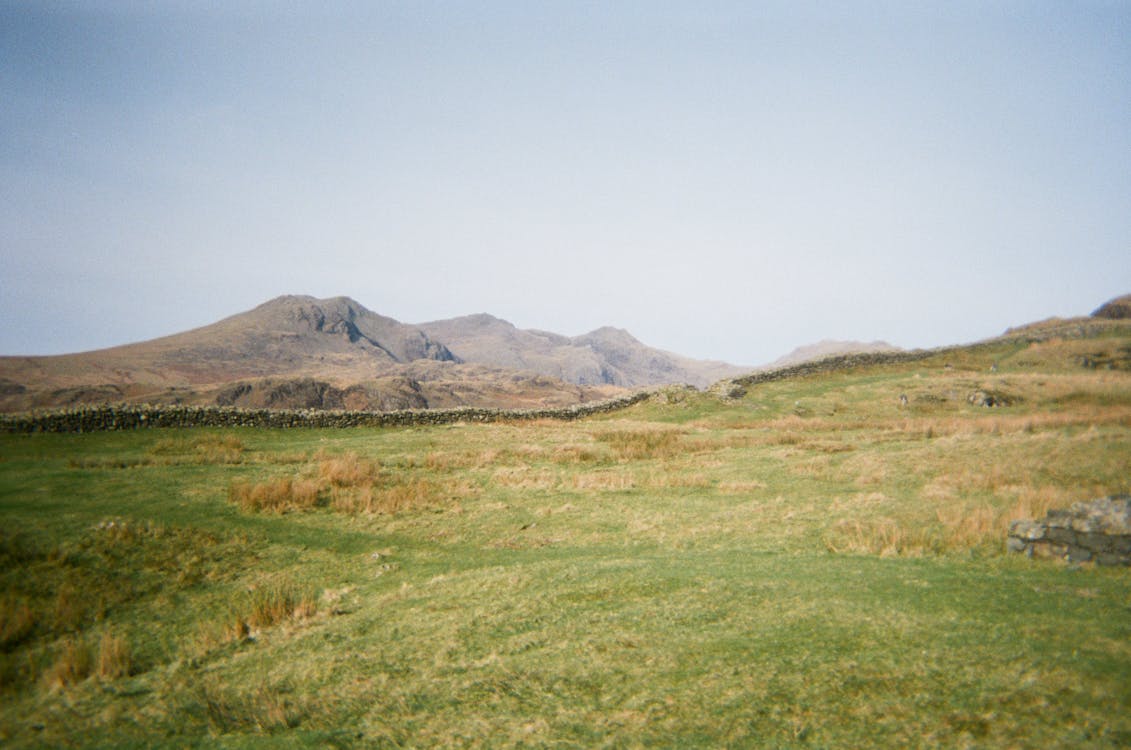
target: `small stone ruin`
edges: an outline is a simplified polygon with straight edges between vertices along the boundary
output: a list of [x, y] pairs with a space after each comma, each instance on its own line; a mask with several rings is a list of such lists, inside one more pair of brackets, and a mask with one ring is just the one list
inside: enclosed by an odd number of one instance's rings
[[1131, 565], [1131, 495], [1118, 495], [1087, 501], [1074, 503], [1068, 510], [1059, 509], [1049, 510], [1043, 520], [1016, 520], [1010, 523], [1007, 542], [1007, 550], [1033, 557], [1061, 558], [1073, 562], [1092, 562], [1102, 565]]

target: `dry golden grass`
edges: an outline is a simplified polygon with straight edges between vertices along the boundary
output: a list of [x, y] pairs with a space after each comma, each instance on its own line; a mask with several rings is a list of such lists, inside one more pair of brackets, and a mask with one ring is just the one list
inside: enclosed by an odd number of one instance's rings
[[650, 429], [646, 430], [617, 430], [595, 434], [596, 439], [608, 445], [616, 458], [622, 461], [668, 458], [676, 455], [684, 450], [681, 444], [679, 432], [668, 429]]
[[[417, 460], [411, 456], [400, 462], [401, 469], [384, 470], [379, 462], [350, 452], [335, 456], [320, 452], [313, 456], [313, 462], [295, 476], [254, 483], [241, 480], [231, 482], [228, 499], [246, 511], [282, 513], [294, 511], [308, 511], [324, 505], [335, 511], [352, 514], [389, 514], [432, 507], [443, 499], [457, 499], [472, 493], [468, 482], [458, 477], [440, 478], [454, 466], [465, 466], [478, 459], [474, 454], [430, 452], [417, 468]], [[419, 471], [427, 476], [414, 476]]]
[[149, 451], [150, 456], [165, 458], [164, 463], [179, 463], [187, 461], [203, 464], [236, 464], [242, 462], [246, 447], [242, 440], [234, 436], [206, 435], [190, 439], [176, 438], [168, 438], [157, 441]]
[[767, 488], [766, 483], [758, 480], [733, 480], [720, 482], [717, 487], [718, 491], [722, 494], [727, 495], [736, 495], [747, 494]]
[[[1076, 495], [1060, 488], [1045, 487], [1041, 488], [1016, 488], [1017, 498], [1011, 505], [1003, 506], [954, 503], [939, 506], [935, 501], [933, 516], [902, 519], [887, 517], [870, 517], [846, 519], [837, 522], [824, 537], [826, 548], [831, 552], [888, 555], [917, 555], [968, 550], [978, 548], [997, 548], [1003, 545], [1011, 520], [1043, 517], [1050, 508], [1067, 506]], [[834, 509], [861, 511], [869, 497], [878, 497], [883, 505], [890, 499], [879, 493], [871, 493], [847, 505], [842, 501], [833, 504]], [[928, 498], [934, 501], [942, 499], [937, 497]]]
[[73, 631], [79, 628], [90, 612], [92, 603], [69, 582], [65, 582], [59, 588], [56, 593], [53, 610], [53, 626], [56, 631], [63, 632]]
[[313, 616], [317, 610], [317, 597], [311, 592], [298, 590], [295, 586], [287, 584], [274, 584], [258, 588], [252, 593], [249, 611], [246, 617], [248, 625], [254, 628], [265, 628], [288, 619], [301, 620]]
[[5, 594], [0, 600], [0, 651], [5, 651], [21, 642], [33, 632], [36, 625], [36, 617], [26, 597]]
[[580, 444], [565, 444], [552, 447], [550, 459], [556, 463], [566, 465], [598, 462], [604, 459], [602, 452], [595, 446]]
[[268, 734], [298, 727], [310, 712], [308, 705], [313, 701], [308, 697], [298, 697], [290, 686], [270, 688], [265, 684], [247, 695], [223, 686], [216, 680], [206, 680], [200, 685], [199, 694], [211, 732], [222, 735], [237, 732], [252, 732], [260, 734]]
[[375, 460], [363, 458], [356, 453], [351, 452], [338, 456], [328, 456], [321, 454], [314, 456], [318, 461], [318, 476], [323, 482], [335, 487], [366, 487], [371, 486], [379, 480], [381, 471], [379, 463]]
[[43, 682], [49, 689], [62, 689], [82, 681], [90, 676], [92, 664], [90, 652], [86, 645], [76, 638], [68, 637], [62, 643], [55, 660], [43, 675]]
[[101, 637], [98, 650], [97, 669], [97, 674], [101, 679], [112, 680], [129, 675], [132, 667], [132, 658], [128, 643], [124, 636], [117, 635], [110, 631], [105, 631]]
[[445, 497], [453, 497], [466, 493], [466, 487], [452, 483], [444, 483], [418, 478], [412, 478], [388, 485], [359, 487], [346, 490], [333, 490], [331, 494], [330, 507], [336, 511], [354, 514], [390, 514], [422, 509], [434, 506], [438, 501]]
[[546, 468], [508, 467], [502, 467], [495, 470], [491, 476], [491, 483], [497, 486], [522, 489], [543, 490], [549, 490], [558, 487], [561, 481], [558, 473]]
[[865, 520], [851, 519], [839, 521], [825, 537], [825, 546], [831, 553], [842, 553], [874, 554], [885, 556], [921, 552], [929, 546], [924, 535], [909, 530], [902, 524], [890, 518], [874, 518]]
[[319, 483], [312, 480], [283, 478], [264, 482], [252, 483], [240, 480], [233, 481], [229, 489], [229, 500], [245, 511], [254, 512], [260, 511], [280, 514], [295, 511], [309, 510], [318, 506], [321, 487]]
[[630, 473], [614, 471], [599, 471], [582, 473], [574, 475], [571, 482], [573, 488], [581, 490], [602, 491], [628, 490], [636, 487], [636, 481]]
[[296, 623], [312, 618], [317, 614], [319, 598], [314, 591], [299, 587], [288, 582], [277, 582], [256, 587], [233, 604], [229, 614], [218, 620], [200, 622], [198, 626], [195, 641], [192, 646], [197, 654], [202, 656], [221, 646], [251, 638], [259, 631], [286, 622]]
[[704, 489], [712, 487], [713, 483], [707, 475], [701, 472], [685, 471], [650, 472], [644, 482], [645, 488], [658, 490], [667, 489]]

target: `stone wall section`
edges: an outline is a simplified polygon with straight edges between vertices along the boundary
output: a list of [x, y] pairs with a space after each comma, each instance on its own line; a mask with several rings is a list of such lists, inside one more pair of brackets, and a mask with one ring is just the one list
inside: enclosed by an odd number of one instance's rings
[[8, 415], [0, 415], [0, 431], [11, 433], [33, 433], [40, 432], [73, 433], [122, 430], [156, 427], [177, 427], [337, 428], [436, 425], [470, 422], [479, 423], [544, 419], [570, 420], [620, 410], [653, 397], [657, 391], [643, 390], [617, 398], [556, 408], [517, 410], [465, 407], [446, 409], [413, 409], [382, 412], [368, 411], [243, 409], [234, 407], [199, 406], [106, 405]]
[[1117, 495], [1073, 504], [1069, 510], [1050, 510], [1043, 520], [1016, 520], [1010, 524], [1006, 546], [1009, 551], [1033, 557], [1059, 558], [1074, 562], [1094, 562], [1101, 565], [1131, 565], [1131, 495]]

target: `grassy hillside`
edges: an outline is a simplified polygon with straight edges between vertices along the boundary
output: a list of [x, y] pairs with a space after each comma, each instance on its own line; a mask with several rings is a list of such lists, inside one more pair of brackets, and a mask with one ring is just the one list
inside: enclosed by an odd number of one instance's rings
[[[1087, 498], [1127, 491], [1131, 449], [1131, 377], [1118, 367], [1129, 340], [1115, 329], [1097, 338], [984, 346], [922, 361], [762, 384], [736, 402], [679, 390], [617, 414], [583, 421], [333, 431], [163, 430], [81, 435], [0, 436], [0, 743], [7, 747], [57, 746], [752, 747], [1122, 747], [1131, 742], [1131, 572], [1004, 556], [1007, 521]], [[969, 403], [976, 392], [1006, 404], [991, 409]]]

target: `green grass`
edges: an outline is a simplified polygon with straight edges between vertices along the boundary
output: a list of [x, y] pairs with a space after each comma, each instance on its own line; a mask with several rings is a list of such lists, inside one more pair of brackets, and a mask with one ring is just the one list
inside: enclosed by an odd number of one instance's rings
[[[976, 349], [921, 362], [763, 384], [735, 404], [687, 393], [591, 420], [344, 431], [162, 430], [80, 435], [0, 436], [0, 745], [11, 746], [666, 747], [1122, 747], [1131, 743], [1131, 578], [1130, 572], [1004, 556], [1004, 527], [1011, 518], [1126, 489], [1131, 442], [1131, 383], [1125, 373], [1082, 369], [1073, 361], [1080, 342]], [[974, 408], [965, 397], [978, 389], [1010, 394], [1012, 407]]]

